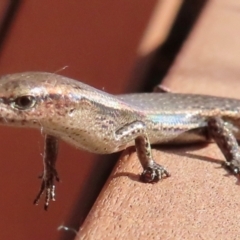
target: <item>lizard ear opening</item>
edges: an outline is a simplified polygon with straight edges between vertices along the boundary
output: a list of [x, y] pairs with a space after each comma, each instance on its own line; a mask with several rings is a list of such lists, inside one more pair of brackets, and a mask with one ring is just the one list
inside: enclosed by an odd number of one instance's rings
[[26, 110], [31, 108], [35, 106], [36, 102], [36, 101], [35, 97], [28, 95], [24, 95], [26, 96], [21, 96], [16, 98], [16, 100], [15, 98], [11, 104], [11, 107], [19, 110]]

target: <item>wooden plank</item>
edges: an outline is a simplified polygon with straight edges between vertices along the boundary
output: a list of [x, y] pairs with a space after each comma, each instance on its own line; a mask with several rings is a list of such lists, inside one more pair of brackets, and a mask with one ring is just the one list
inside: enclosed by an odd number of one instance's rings
[[[80, 230], [76, 239], [213, 239], [238, 239], [240, 235], [239, 220], [240, 200], [240, 190], [235, 177], [227, 175], [221, 164], [224, 158], [214, 143], [207, 146], [200, 145], [181, 148], [161, 148], [161, 152], [158, 147], [153, 153], [156, 160], [168, 168], [173, 176], [156, 184], [141, 184], [138, 179], [141, 169], [135, 154], [125, 151], [95, 204]], [[192, 32], [171, 69], [165, 79], [164, 84], [177, 92], [203, 93], [240, 98], [239, 94], [240, 84], [239, 77], [240, 47], [238, 34], [240, 30], [240, 17], [239, 12], [240, 2], [235, 0], [217, 0], [208, 2]]]

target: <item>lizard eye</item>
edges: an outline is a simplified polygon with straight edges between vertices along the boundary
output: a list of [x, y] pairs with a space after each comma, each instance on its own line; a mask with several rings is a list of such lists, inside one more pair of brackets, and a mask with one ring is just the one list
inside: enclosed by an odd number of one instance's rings
[[32, 96], [28, 95], [26, 96], [22, 96], [18, 97], [15, 99], [14, 100], [11, 104], [12, 107], [20, 110], [26, 110], [31, 108], [35, 105], [36, 101], [36, 99]]

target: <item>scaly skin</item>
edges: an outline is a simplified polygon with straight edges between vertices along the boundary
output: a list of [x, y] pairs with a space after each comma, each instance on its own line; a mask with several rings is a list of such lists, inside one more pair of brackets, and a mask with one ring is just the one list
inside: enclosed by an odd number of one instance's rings
[[133, 94], [113, 96], [82, 83], [56, 74], [37, 72], [27, 72], [3, 76], [0, 80], [0, 124], [17, 127], [39, 128], [46, 136], [45, 141], [43, 182], [39, 193], [35, 201], [36, 204], [42, 194], [46, 190], [45, 210], [47, 209], [50, 200], [54, 200], [54, 178], [58, 179], [55, 164], [57, 156], [57, 139], [61, 139], [78, 148], [101, 154], [106, 154], [120, 151], [130, 146], [135, 145], [140, 162], [144, 170], [140, 178], [145, 182], [151, 182], [156, 181], [169, 174], [165, 168], [154, 161], [151, 152], [151, 144], [198, 142], [213, 140], [217, 143], [227, 160], [227, 166], [234, 174], [239, 175], [240, 157], [237, 141], [240, 137], [239, 131], [240, 125], [240, 100], [200, 95], [190, 95], [166, 93], [155, 93]]

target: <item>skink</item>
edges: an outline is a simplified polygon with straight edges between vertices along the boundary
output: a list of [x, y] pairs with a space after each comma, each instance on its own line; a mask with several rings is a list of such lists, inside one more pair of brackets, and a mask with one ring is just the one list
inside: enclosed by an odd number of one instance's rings
[[240, 153], [237, 141], [240, 137], [240, 100], [201, 95], [162, 93], [146, 93], [119, 95], [112, 95], [94, 88], [85, 84], [56, 74], [40, 72], [27, 72], [7, 75], [0, 78], [0, 124], [9, 126], [35, 128], [39, 129], [45, 134], [44, 161], [44, 168], [41, 188], [34, 202], [37, 204], [42, 194], [46, 193], [45, 204], [45, 209], [47, 209], [51, 200], [55, 199], [55, 181], [58, 177], [55, 167], [58, 149], [58, 138], [63, 140], [77, 148], [100, 154], [108, 154], [126, 149], [127, 147], [135, 145], [137, 154], [143, 169], [141, 176], [142, 182], [153, 182], [170, 175], [166, 169], [154, 161], [151, 151], [151, 144], [174, 144], [215, 140], [226, 159], [225, 166], [235, 175], [240, 176]]

